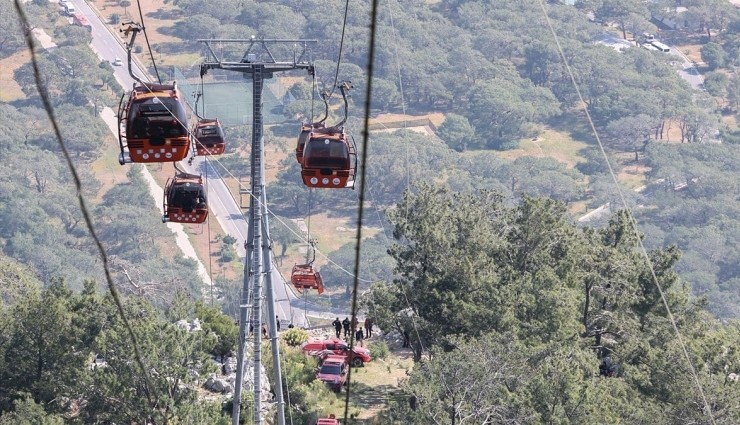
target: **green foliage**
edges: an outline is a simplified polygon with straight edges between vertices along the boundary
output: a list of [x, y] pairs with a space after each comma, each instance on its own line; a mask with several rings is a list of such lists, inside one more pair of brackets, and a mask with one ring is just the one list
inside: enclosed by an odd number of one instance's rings
[[25, 43], [22, 30], [14, 7], [13, 2], [2, 2], [0, 5], [0, 35], [0, 59], [9, 56], [21, 49], [25, 48]]
[[25, 394], [24, 398], [19, 399], [14, 402], [13, 410], [4, 412], [0, 416], [0, 425], [61, 425], [65, 423], [60, 416], [45, 412], [43, 406], [37, 404], [29, 394]]
[[[158, 319], [150, 304], [140, 299], [128, 299], [125, 308], [128, 325], [117, 317], [113, 318], [108, 326], [96, 340], [97, 352], [104, 358], [105, 364], [87, 371], [85, 378], [78, 383], [81, 396], [88, 402], [81, 414], [81, 419], [86, 422], [123, 422], [131, 420], [138, 422], [164, 422], [178, 417], [187, 423], [186, 413], [201, 415], [203, 411], [192, 406], [197, 403], [196, 385], [200, 377], [215, 370], [215, 365], [208, 361], [208, 355], [201, 350], [205, 336], [202, 332], [189, 332], [169, 323]], [[132, 349], [128, 326], [133, 328], [137, 339], [139, 351], [146, 372], [142, 371]]]
[[727, 75], [721, 72], [710, 72], [705, 75], [704, 82], [704, 87], [709, 94], [716, 97], [722, 97], [726, 95], [729, 83], [729, 79]]
[[233, 246], [224, 244], [221, 249], [221, 257], [219, 261], [222, 263], [228, 263], [236, 259], [237, 257], [237, 253], [234, 247]]
[[368, 344], [368, 348], [373, 359], [386, 359], [390, 353], [388, 346], [385, 342], [381, 341], [372, 341]]
[[230, 356], [234, 352], [238, 338], [238, 327], [231, 318], [223, 314], [219, 308], [205, 305], [202, 301], [198, 301], [195, 306], [196, 317], [201, 321], [201, 325], [204, 331], [214, 334], [216, 338], [215, 345], [213, 349], [214, 354], [224, 356]]
[[510, 341], [495, 341], [490, 338], [483, 338], [476, 341], [455, 341], [455, 349], [448, 352], [440, 349], [434, 349], [429, 361], [423, 361], [417, 364], [409, 379], [403, 383], [402, 388], [409, 394], [414, 395], [416, 407], [408, 423], [419, 424], [438, 422], [439, 423], [454, 423], [456, 418], [467, 417], [471, 419], [471, 423], [486, 423], [486, 417], [495, 416], [504, 422], [533, 417], [533, 412], [523, 398], [516, 396], [526, 387], [528, 378], [523, 360]]
[[308, 340], [310, 335], [306, 330], [298, 328], [292, 328], [288, 329], [282, 333], [281, 338], [288, 346], [295, 347], [300, 345]]
[[445, 141], [450, 148], [460, 151], [465, 151], [469, 146], [476, 147], [476, 140], [474, 128], [470, 124], [468, 120], [464, 117], [456, 114], [448, 114], [443, 123], [439, 128], [437, 133], [439, 137]]
[[[330, 406], [340, 402], [340, 396], [329, 389], [327, 385], [315, 378], [316, 359], [305, 355], [298, 349], [281, 343], [281, 368], [284, 385], [283, 389], [284, 393], [289, 392], [291, 403], [289, 407], [293, 409], [291, 413], [295, 423], [304, 423], [310, 419], [316, 419], [312, 415], [318, 410], [323, 410], [318, 406]], [[265, 367], [269, 376], [272, 376], [272, 358], [264, 358]], [[285, 342], [285, 334], [298, 329], [291, 329], [282, 335], [283, 342]], [[334, 411], [328, 411], [324, 412], [318, 411], [319, 414], [337, 413]]]
[[725, 67], [727, 61], [726, 54], [720, 44], [714, 42], [710, 42], [701, 47], [700, 51], [702, 59], [705, 63], [709, 66], [710, 70], [715, 70], [719, 68]]
[[17, 399], [24, 393], [32, 394], [35, 400], [45, 405], [53, 403], [49, 408], [53, 411], [62, 412], [61, 402], [57, 396], [72, 393], [72, 386], [81, 378], [91, 341], [95, 338], [95, 334], [89, 335], [87, 331], [100, 328], [91, 327], [87, 322], [96, 318], [96, 314], [79, 304], [83, 301], [81, 297], [73, 295], [61, 279], [53, 279], [49, 287], [40, 293], [29, 293], [30, 297], [19, 299], [10, 308], [5, 334], [0, 351], [3, 356], [2, 363], [7, 366], [0, 371], [0, 405], [6, 408], [10, 402]]
[[[730, 388], [712, 384], [714, 371], [735, 363], [735, 351], [725, 349], [737, 342], [736, 326], [724, 326], [709, 317], [699, 305], [693, 305], [674, 268], [680, 256], [676, 248], [649, 251], [652, 271], [641, 253], [627, 212], [617, 212], [604, 229], [577, 228], [566, 216], [562, 204], [545, 199], [526, 199], [510, 208], [494, 193], [461, 194], [422, 184], [390, 215], [396, 226], [394, 234], [398, 241], [389, 251], [397, 262], [395, 283], [374, 285], [362, 302], [381, 328], [408, 334], [417, 361], [426, 350], [430, 360], [417, 363], [403, 387], [416, 407], [409, 411], [396, 406], [407, 423], [428, 424], [432, 418], [486, 417], [489, 413], [513, 421], [544, 423], [603, 423], [652, 421], [658, 423], [674, 423], [682, 417], [700, 419], [701, 411], [687, 407], [691, 402], [700, 404], [697, 391], [684, 371], [685, 363], [656, 284], [660, 286], [688, 344], [704, 386], [710, 405], [730, 423], [740, 416], [727, 410], [728, 401], [740, 394], [738, 386]], [[607, 355], [620, 366], [620, 378], [599, 378], [598, 365]], [[707, 328], [719, 329], [722, 336], [714, 335]]]

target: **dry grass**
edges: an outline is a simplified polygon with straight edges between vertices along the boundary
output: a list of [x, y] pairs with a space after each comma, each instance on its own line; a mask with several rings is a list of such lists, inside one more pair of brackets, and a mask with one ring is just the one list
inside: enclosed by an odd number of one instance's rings
[[426, 118], [436, 126], [438, 126], [442, 124], [445, 118], [444, 113], [432, 113], [416, 116], [398, 114], [384, 113], [370, 119], [370, 125], [380, 123], [386, 124], [397, 123], [403, 123], [404, 121], [422, 119]]
[[118, 155], [120, 151], [116, 137], [111, 134], [105, 138], [104, 147], [97, 160], [93, 161], [90, 165], [92, 171], [101, 184], [100, 190], [97, 195], [97, 201], [101, 201], [103, 195], [115, 185], [124, 182], [128, 180], [126, 173], [128, 169], [121, 166], [118, 162]]
[[498, 152], [499, 156], [506, 159], [513, 160], [522, 156], [531, 156], [541, 158], [546, 157], [550, 157], [565, 164], [568, 168], [572, 168], [579, 163], [586, 162], [585, 158], [579, 156], [578, 152], [582, 149], [588, 146], [586, 143], [574, 140], [570, 135], [564, 132], [551, 129], [546, 129], [535, 139], [530, 139], [521, 141], [517, 149]]
[[[179, 8], [171, 2], [166, 4], [163, 0], [149, 0], [141, 3], [142, 13], [144, 17], [147, 30], [146, 34], [155, 53], [155, 59], [158, 66], [172, 65], [181, 66], [188, 66], [201, 59], [197, 53], [169, 54], [164, 55], [156, 53], [157, 46], [168, 43], [183, 43], [180, 38], [164, 34], [158, 29], [172, 27], [177, 22], [173, 19], [162, 19], [161, 16], [180, 16]], [[100, 15], [109, 22], [112, 15], [117, 14], [121, 17], [122, 22], [132, 19], [138, 23], [139, 17], [135, 1], [132, 5], [126, 8], [120, 7], [117, 0], [89, 0], [90, 4], [97, 9]], [[138, 55], [140, 60], [146, 65], [150, 65], [150, 59], [145, 48], [144, 52]], [[115, 34], [123, 35], [116, 30], [118, 30], [117, 26], [112, 26]], [[143, 40], [137, 40], [137, 44], [145, 47]], [[128, 41], [121, 38], [122, 42]]]
[[30, 61], [30, 53], [24, 49], [4, 59], [0, 60], [0, 102], [9, 102], [26, 98], [20, 86], [14, 79], [14, 72], [21, 66]]
[[722, 119], [723, 122], [728, 126], [731, 131], [736, 131], [738, 128], [738, 124], [737, 115], [735, 114], [723, 114]]
[[679, 50], [690, 60], [695, 63], [703, 62], [701, 55], [700, 50], [702, 46], [701, 44], [693, 44], [691, 45], [684, 45], [679, 47]]
[[362, 420], [368, 420], [382, 414], [388, 407], [390, 393], [398, 389], [400, 381], [407, 377], [407, 372], [413, 365], [413, 361], [409, 359], [404, 359], [389, 355], [388, 359], [377, 359], [360, 368], [353, 369], [352, 380], [355, 386], [350, 398], [351, 404], [361, 409], [357, 419]]
[[617, 177], [620, 182], [625, 186], [633, 190], [645, 185], [647, 181], [647, 174], [650, 170], [650, 168], [641, 164], [632, 164], [624, 167]]

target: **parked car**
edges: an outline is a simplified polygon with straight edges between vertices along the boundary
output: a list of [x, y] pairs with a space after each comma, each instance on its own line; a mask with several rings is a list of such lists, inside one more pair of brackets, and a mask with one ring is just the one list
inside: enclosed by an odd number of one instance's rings
[[348, 345], [344, 340], [337, 338], [325, 339], [321, 339], [313, 338], [305, 342], [301, 345], [301, 349], [303, 353], [308, 354], [313, 354], [317, 352], [329, 349], [330, 350], [335, 350], [338, 345]]
[[316, 422], [315, 421], [315, 425], [340, 425], [339, 421], [337, 420], [335, 415], [334, 414], [330, 414], [328, 418], [318, 418]]
[[340, 355], [348, 358], [348, 362], [353, 366], [358, 367], [363, 366], [363, 364], [372, 360], [372, 357], [368, 349], [361, 347], [353, 347], [352, 352], [348, 345], [340, 344], [335, 346], [335, 350], [328, 349], [320, 351], [315, 354], [321, 363], [327, 357], [333, 355]]
[[346, 361], [333, 358], [327, 358], [322, 364], [322, 366], [316, 370], [316, 378], [326, 383], [333, 391], [340, 392], [342, 388], [346, 383], [348, 368]]

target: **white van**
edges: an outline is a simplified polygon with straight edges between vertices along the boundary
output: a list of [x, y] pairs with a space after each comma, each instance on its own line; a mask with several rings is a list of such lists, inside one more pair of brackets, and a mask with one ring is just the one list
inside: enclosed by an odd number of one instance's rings
[[66, 15], [70, 16], [74, 15], [76, 12], [74, 5], [68, 2], [65, 2], [63, 5], [64, 10]]

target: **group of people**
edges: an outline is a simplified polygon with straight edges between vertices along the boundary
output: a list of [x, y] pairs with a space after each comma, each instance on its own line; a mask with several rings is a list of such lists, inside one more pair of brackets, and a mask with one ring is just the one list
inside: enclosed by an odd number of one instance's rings
[[[263, 338], [268, 338], [268, 331], [267, 324], [263, 321], [261, 328]], [[279, 316], [276, 316], [276, 331], [279, 332], [281, 331], [281, 324]], [[249, 332], [250, 334], [254, 331], [254, 327], [252, 323], [250, 321], [249, 328]], [[295, 326], [291, 323], [288, 327], [288, 328], [292, 328]], [[237, 322], [236, 320], [235, 324], [239, 324], [238, 320]]]
[[354, 338], [360, 346], [363, 346], [364, 340], [372, 337], [373, 326], [373, 322], [372, 318], [366, 318], [364, 322], [364, 326], [358, 326], [358, 322], [356, 316], [351, 320], [347, 317], [341, 322], [338, 316], [331, 324], [334, 326], [336, 338], [340, 338], [342, 335], [342, 331], [343, 331], [345, 339], [350, 337], [350, 332], [354, 331]]

